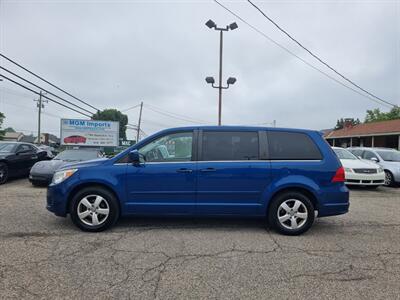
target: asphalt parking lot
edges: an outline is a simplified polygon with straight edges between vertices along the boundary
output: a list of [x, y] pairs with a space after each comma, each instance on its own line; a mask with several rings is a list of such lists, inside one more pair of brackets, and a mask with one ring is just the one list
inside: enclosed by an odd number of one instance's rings
[[400, 299], [400, 188], [380, 188], [376, 191], [356, 189], [351, 191], [351, 211], [347, 215], [318, 219], [312, 229], [303, 236], [295, 237], [281, 236], [266, 229], [260, 220], [236, 219], [164, 219], [156, 218], [124, 219], [110, 231], [97, 234], [84, 233], [75, 228], [68, 219], [56, 217], [45, 210], [45, 188], [32, 188], [27, 179], [19, 179], [0, 186], [0, 298], [73, 298], [78, 299], [94, 297], [100, 299], [112, 297], [122, 299], [184, 299], [193, 298], [244, 299], [300, 298], [317, 299]]

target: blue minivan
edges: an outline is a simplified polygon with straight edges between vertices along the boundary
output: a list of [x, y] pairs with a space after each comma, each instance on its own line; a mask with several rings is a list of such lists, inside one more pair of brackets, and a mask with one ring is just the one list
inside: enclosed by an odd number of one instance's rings
[[47, 192], [47, 209], [59, 216], [70, 214], [73, 223], [82, 230], [95, 232], [104, 230], [116, 223], [120, 216], [136, 215], [159, 216], [239, 216], [264, 217], [272, 228], [283, 234], [298, 235], [308, 230], [316, 218], [347, 213], [349, 208], [349, 193], [344, 183], [344, 169], [329, 145], [317, 131], [292, 129], [233, 126], [197, 126], [163, 130], [145, 139], [111, 159], [100, 159], [66, 166], [56, 172]]

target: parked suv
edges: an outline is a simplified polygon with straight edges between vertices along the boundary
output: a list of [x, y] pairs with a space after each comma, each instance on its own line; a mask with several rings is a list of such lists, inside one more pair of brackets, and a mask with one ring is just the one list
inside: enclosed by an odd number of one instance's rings
[[81, 229], [87, 231], [102, 231], [115, 223], [120, 216], [133, 215], [184, 215], [207, 216], [241, 216], [266, 217], [271, 227], [284, 234], [297, 235], [307, 231], [313, 223], [315, 216], [323, 217], [347, 213], [349, 206], [349, 193], [344, 183], [344, 170], [339, 160], [328, 144], [317, 131], [257, 127], [241, 127], [219, 126], [217, 127], [189, 127], [164, 130], [140, 142], [113, 158], [79, 163], [64, 167], [55, 173], [47, 194], [47, 209], [59, 216], [65, 216], [69, 213], [73, 222]]
[[347, 148], [355, 155], [364, 159], [372, 161], [378, 164], [384, 169], [385, 173], [385, 185], [390, 186], [400, 183], [400, 151], [388, 148], [377, 148], [357, 147]]

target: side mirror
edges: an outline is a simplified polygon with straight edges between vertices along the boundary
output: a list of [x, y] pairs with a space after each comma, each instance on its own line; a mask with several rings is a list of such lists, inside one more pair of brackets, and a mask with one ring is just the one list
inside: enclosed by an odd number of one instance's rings
[[374, 157], [373, 156], [370, 160], [376, 163], [379, 162], [378, 158]]
[[135, 164], [140, 163], [140, 155], [138, 151], [138, 150], [134, 149], [136, 150], [132, 150], [129, 154], [130, 161]]
[[361, 160], [363, 158], [361, 156], [357, 156], [357, 158]]

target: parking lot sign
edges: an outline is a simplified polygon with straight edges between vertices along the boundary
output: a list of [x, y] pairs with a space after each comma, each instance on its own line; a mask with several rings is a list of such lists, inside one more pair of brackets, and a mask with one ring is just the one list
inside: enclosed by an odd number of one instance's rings
[[105, 146], [114, 147], [119, 145], [119, 122], [96, 120], [68, 119], [61, 119], [60, 134], [62, 145], [93, 146]]

